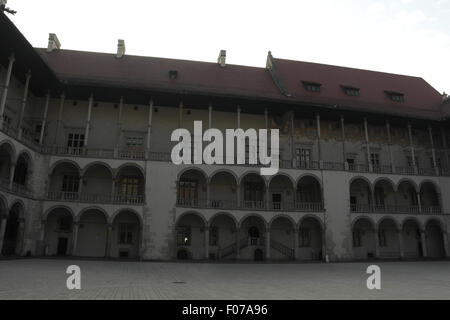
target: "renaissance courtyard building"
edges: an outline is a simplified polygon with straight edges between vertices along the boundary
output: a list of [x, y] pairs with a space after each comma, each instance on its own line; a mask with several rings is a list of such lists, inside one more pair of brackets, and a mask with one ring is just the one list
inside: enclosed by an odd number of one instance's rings
[[[126, 55], [124, 42], [120, 40], [115, 54], [62, 50], [57, 36], [51, 33], [47, 48], [33, 48], [7, 17], [0, 13], [0, 249], [3, 256], [65, 256], [131, 258], [154, 260], [191, 259], [232, 260], [331, 260], [449, 258], [450, 204], [449, 122], [450, 102], [421, 78], [280, 59], [268, 54], [266, 68], [227, 65], [225, 52], [221, 51], [217, 63], [210, 63]], [[193, 131], [194, 120], [202, 121], [204, 128], [233, 129], [280, 129], [280, 171], [271, 177], [260, 176], [260, 165], [175, 165], [170, 161], [171, 133], [179, 127]]]

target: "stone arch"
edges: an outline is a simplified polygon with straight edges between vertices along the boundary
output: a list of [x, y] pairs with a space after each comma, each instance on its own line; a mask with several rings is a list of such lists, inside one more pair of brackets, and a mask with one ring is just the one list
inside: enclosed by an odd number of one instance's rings
[[90, 206], [85, 208], [84, 208], [74, 217], [76, 218], [75, 221], [80, 221], [80, 220], [85, 213], [89, 211], [97, 211], [101, 212], [104, 217], [106, 222], [109, 223], [111, 223], [111, 221], [108, 214], [106, 210], [99, 206]]
[[303, 173], [297, 178], [295, 182], [295, 186], [298, 186], [299, 182], [303, 179], [309, 177], [315, 180], [319, 185], [322, 190], [323, 188], [322, 181], [320, 177], [315, 174], [311, 173]]
[[139, 165], [137, 163], [129, 162], [128, 162], [121, 165], [113, 171], [114, 173], [113, 178], [116, 179], [117, 179], [119, 175], [122, 171], [123, 170], [130, 167], [137, 169], [145, 180], [145, 172], [143, 168]]
[[70, 213], [74, 220], [75, 222], [77, 217], [77, 216], [71, 208], [67, 206], [63, 205], [55, 205], [46, 210], [43, 214], [41, 218], [41, 220], [47, 220], [49, 215], [55, 210], [59, 209], [66, 210]]
[[211, 181], [216, 175], [223, 173], [227, 173], [234, 177], [234, 180], [237, 186], [238, 184], [239, 179], [237, 175], [234, 171], [224, 168], [222, 169], [218, 169], [211, 173], [209, 177], [207, 178]]
[[208, 224], [210, 226], [212, 225], [215, 219], [221, 216], [225, 216], [229, 218], [233, 221], [235, 227], [239, 226], [238, 225], [238, 221], [235, 216], [228, 212], [217, 212], [209, 219]]
[[83, 176], [85, 175], [87, 171], [89, 171], [92, 167], [99, 166], [106, 168], [110, 173], [112, 179], [115, 175], [115, 170], [107, 163], [103, 161], [93, 161], [84, 166], [85, 167], [81, 170], [80, 175]]
[[268, 223], [268, 227], [271, 228], [274, 221], [278, 219], [286, 219], [290, 221], [292, 225], [292, 226], [295, 230], [297, 227], [297, 222], [290, 216], [286, 214], [278, 214], [271, 218], [271, 219]]
[[72, 165], [73, 167], [77, 169], [78, 175], [81, 175], [82, 170], [78, 163], [72, 160], [68, 159], [62, 159], [57, 161], [51, 165], [49, 171], [49, 175], [51, 175], [53, 174], [55, 169], [61, 165], [66, 164]]
[[411, 186], [413, 187], [416, 192], [419, 192], [419, 187], [416, 182], [408, 178], [403, 178], [399, 180], [396, 186], [396, 190], [399, 191], [399, 188], [402, 184], [407, 183]]
[[177, 218], [175, 224], [178, 225], [180, 221], [184, 217], [189, 215], [193, 215], [198, 217], [202, 220], [203, 224], [205, 227], [208, 226], [208, 221], [200, 212], [196, 211], [188, 211], [184, 212], [180, 215]]
[[191, 166], [192, 167], [186, 167], [179, 171], [178, 175], [177, 176], [177, 181], [179, 181], [183, 176], [185, 174], [190, 171], [196, 171], [196, 172], [201, 174], [206, 181], [208, 180], [208, 175], [204, 170], [199, 167], [195, 167]]

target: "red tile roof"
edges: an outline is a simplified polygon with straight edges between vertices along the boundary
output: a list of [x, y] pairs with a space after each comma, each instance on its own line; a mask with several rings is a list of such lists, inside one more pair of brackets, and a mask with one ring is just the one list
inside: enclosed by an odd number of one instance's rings
[[[287, 90], [293, 95], [294, 99], [305, 101], [335, 105], [343, 105], [376, 112], [392, 112], [402, 114], [422, 114], [431, 113], [439, 116], [441, 108], [442, 95], [421, 78], [350, 68], [313, 63], [279, 59], [275, 59], [281, 77]], [[301, 81], [321, 83], [321, 93], [307, 92]], [[341, 86], [360, 88], [360, 97], [347, 96]], [[404, 102], [393, 102], [385, 92], [404, 93]]]
[[[202, 93], [235, 95], [252, 97], [279, 98], [283, 97], [274, 85], [270, 76], [264, 68], [230, 65], [222, 67], [215, 63], [126, 55], [119, 59], [113, 54], [98, 53], [66, 50], [57, 50], [49, 54], [43, 49], [36, 49], [61, 78], [68, 80], [86, 80], [97, 81], [107, 84], [123, 85], [146, 89], [162, 89]], [[169, 75], [169, 70], [176, 70], [178, 75], [176, 80], [170, 80]]]
[[[123, 86], [147, 90], [172, 90], [177, 92], [227, 95], [254, 98], [271, 99], [279, 101], [308, 103], [334, 106], [338, 108], [434, 119], [441, 119], [442, 95], [421, 78], [349, 68], [281, 59], [273, 59], [275, 63], [284, 86], [291, 96], [284, 95], [276, 85], [267, 69], [247, 66], [227, 65], [224, 69], [215, 63], [126, 55], [119, 59], [113, 54], [98, 53], [67, 50], [57, 50], [49, 54], [43, 49], [36, 49], [57, 75], [70, 84], [71, 81], [82, 81], [99, 83], [105, 85]], [[315, 93], [306, 91], [301, 81], [321, 83], [321, 93]], [[360, 97], [349, 97], [344, 92], [341, 86], [348, 86], [360, 88]], [[394, 102], [387, 96], [386, 91], [404, 93], [404, 102]], [[175, 81], [169, 78], [169, 70], [177, 70], [178, 77]]]

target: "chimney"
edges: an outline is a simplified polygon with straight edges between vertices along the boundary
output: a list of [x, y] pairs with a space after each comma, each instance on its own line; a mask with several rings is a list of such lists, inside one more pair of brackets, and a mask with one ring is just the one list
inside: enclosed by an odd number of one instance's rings
[[218, 58], [218, 64], [222, 67], [226, 67], [226, 50], [221, 50]]
[[61, 48], [61, 45], [58, 38], [56, 34], [52, 33], [49, 34], [49, 35], [47, 52], [52, 52]]
[[125, 41], [120, 39], [118, 40], [117, 53], [116, 57], [118, 58], [122, 58], [125, 54], [126, 50], [125, 43]]

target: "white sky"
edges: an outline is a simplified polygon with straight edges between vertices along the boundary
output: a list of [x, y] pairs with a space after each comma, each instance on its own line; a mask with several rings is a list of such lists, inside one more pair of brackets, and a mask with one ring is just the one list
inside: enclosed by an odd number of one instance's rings
[[125, 39], [128, 54], [216, 62], [220, 49], [227, 49], [227, 63], [264, 67], [268, 49], [278, 58], [282, 58], [330, 64], [418, 76], [423, 78], [439, 91], [450, 93], [450, 0], [381, 0], [377, 1], [357, 0], [297, 0], [293, 1], [285, 0], [270, 1], [262, 0], [146, 0], [80, 0], [76, 1], [60, 0], [8, 0], [8, 6], [19, 12], [14, 16], [8, 15], [34, 47], [47, 47], [48, 33], [57, 33], [63, 49], [106, 52], [115, 53], [118, 38]]

